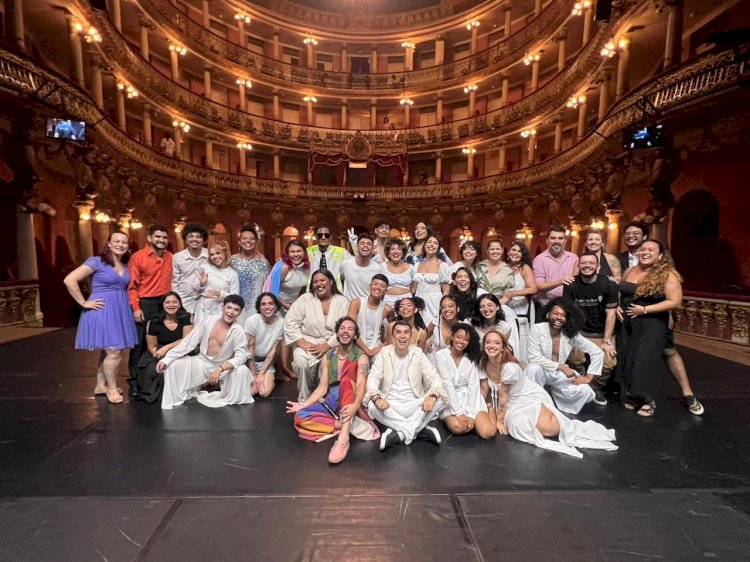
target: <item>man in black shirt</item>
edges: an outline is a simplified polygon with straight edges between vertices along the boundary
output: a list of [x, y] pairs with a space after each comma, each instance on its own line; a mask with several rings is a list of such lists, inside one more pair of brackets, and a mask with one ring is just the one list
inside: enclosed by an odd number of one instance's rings
[[[583, 311], [586, 319], [581, 334], [604, 351], [604, 366], [601, 375], [595, 377], [591, 384], [595, 394], [594, 402], [599, 405], [606, 405], [607, 401], [601, 391], [616, 364], [616, 352], [613, 339], [613, 335], [616, 319], [616, 310], [618, 303], [618, 286], [607, 278], [597, 274], [599, 264], [598, 255], [586, 251], [579, 259], [579, 273], [572, 282], [563, 288], [563, 297], [572, 301]], [[575, 349], [568, 360], [575, 365], [583, 365], [586, 361], [586, 357]]]

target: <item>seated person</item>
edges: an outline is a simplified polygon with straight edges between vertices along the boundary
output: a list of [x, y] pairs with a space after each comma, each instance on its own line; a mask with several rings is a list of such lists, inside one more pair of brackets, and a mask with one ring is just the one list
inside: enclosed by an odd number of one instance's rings
[[360, 335], [355, 343], [357, 347], [361, 349], [370, 361], [374, 358], [383, 346], [383, 326], [386, 319], [393, 311], [392, 307], [384, 303], [384, 298], [388, 285], [388, 278], [382, 274], [378, 273], [373, 276], [369, 285], [369, 295], [365, 298], [356, 298], [351, 301], [348, 313], [350, 317], [356, 319]]
[[146, 324], [146, 351], [141, 357], [138, 364], [138, 386], [140, 392], [137, 398], [148, 403], [152, 403], [162, 399], [163, 383], [163, 376], [157, 372], [157, 364], [169, 351], [175, 347], [192, 331], [193, 327], [190, 321], [190, 314], [183, 308], [180, 296], [175, 292], [169, 292], [162, 297], [160, 311], [157, 317]]
[[368, 409], [369, 415], [387, 427], [381, 436], [380, 450], [402, 443], [409, 444], [416, 438], [427, 440], [437, 445], [441, 444], [441, 436], [436, 428], [427, 424], [436, 418], [447, 399], [440, 377], [426, 356], [420, 348], [410, 344], [412, 329], [408, 322], [400, 320], [395, 322], [392, 328], [393, 345], [386, 345], [376, 357], [367, 380], [367, 391], [364, 399], [365, 403], [369, 402]]
[[336, 335], [338, 346], [328, 351], [321, 361], [319, 382], [316, 388], [304, 402], [287, 401], [287, 413], [295, 414], [294, 420], [295, 428], [303, 439], [319, 442], [332, 436], [339, 435], [329, 454], [329, 463], [338, 464], [345, 459], [349, 449], [349, 432], [361, 439], [371, 441], [380, 438], [380, 433], [361, 405], [364, 394], [369, 363], [366, 356], [353, 342], [360, 336], [355, 321], [349, 317], [343, 317], [336, 323]]
[[297, 299], [286, 314], [284, 328], [284, 334], [287, 345], [294, 344], [292, 367], [298, 380], [298, 402], [304, 402], [317, 384], [317, 375], [320, 360], [329, 350], [336, 346], [335, 324], [341, 318], [347, 315], [349, 301], [340, 294], [333, 274], [328, 270], [317, 270], [312, 274], [309, 291]]
[[499, 432], [504, 435], [510, 434], [515, 439], [529, 443], [541, 448], [563, 453], [579, 458], [583, 456], [575, 447], [610, 450], [616, 450], [615, 432], [591, 420], [585, 422], [569, 419], [557, 409], [548, 393], [524, 373], [502, 333], [496, 330], [489, 330], [484, 337], [481, 364], [481, 388], [487, 403], [490, 418], [496, 425]]
[[469, 324], [457, 323], [452, 327], [449, 347], [436, 352], [436, 367], [449, 398], [450, 406], [444, 407], [440, 415], [450, 432], [455, 435], [461, 435], [474, 431], [481, 439], [492, 439], [497, 432], [495, 424], [489, 417], [487, 406], [480, 389], [479, 363], [481, 358], [481, 345], [477, 333]]
[[284, 321], [279, 314], [281, 303], [273, 293], [265, 292], [260, 294], [256, 301], [255, 308], [258, 313], [248, 318], [244, 325], [250, 356], [248, 366], [254, 377], [250, 394], [268, 397], [274, 389], [274, 379], [275, 371], [274, 360], [282, 338]]
[[[559, 410], [566, 413], [578, 414], [584, 405], [595, 398], [595, 394], [590, 385], [594, 377], [601, 374], [603, 363], [603, 352], [578, 332], [584, 322], [583, 313], [571, 302], [562, 298], [558, 298], [551, 301], [548, 308], [548, 322], [535, 324], [530, 330], [528, 354], [529, 363], [526, 370], [527, 376], [541, 386], [549, 385], [551, 394]], [[574, 346], [590, 356], [589, 372], [584, 376], [565, 364]]]
[[[250, 393], [253, 376], [245, 364], [248, 358], [247, 341], [244, 331], [236, 322], [240, 315], [244, 306], [244, 300], [237, 294], [225, 296], [220, 316], [207, 318], [205, 322], [196, 325], [193, 331], [159, 361], [156, 368], [158, 373], [164, 373], [164, 387], [162, 399], [162, 409], [171, 409], [182, 404], [190, 398], [197, 397], [202, 404], [211, 407], [220, 407], [232, 404], [248, 404], [254, 401]], [[204, 383], [215, 384], [221, 382], [221, 390], [217, 392], [197, 392]], [[198, 355], [188, 356], [198, 346], [200, 346]]]
[[[415, 345], [424, 351], [427, 339], [427, 328], [421, 314], [425, 307], [424, 299], [418, 297], [407, 296], [400, 299], [395, 303], [396, 321], [405, 321], [411, 326], [411, 335], [410, 344]], [[386, 345], [393, 344], [393, 332], [395, 321], [389, 324], [386, 336]]]

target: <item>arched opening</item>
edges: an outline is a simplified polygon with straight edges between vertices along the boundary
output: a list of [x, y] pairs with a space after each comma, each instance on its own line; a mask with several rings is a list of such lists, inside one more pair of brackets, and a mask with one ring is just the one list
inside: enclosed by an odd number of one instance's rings
[[217, 242], [223, 241], [229, 244], [231, 251], [232, 244], [229, 233], [227, 229], [223, 223], [217, 223], [216, 225], [210, 233], [208, 243], [210, 245]]

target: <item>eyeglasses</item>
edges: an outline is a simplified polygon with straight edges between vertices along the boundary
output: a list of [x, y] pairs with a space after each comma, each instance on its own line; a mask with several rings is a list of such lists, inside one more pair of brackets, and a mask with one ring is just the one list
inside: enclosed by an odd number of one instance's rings
[[316, 238], [320, 239], [324, 239], [331, 238], [331, 233], [322, 232], [318, 232], [317, 234], [316, 232]]

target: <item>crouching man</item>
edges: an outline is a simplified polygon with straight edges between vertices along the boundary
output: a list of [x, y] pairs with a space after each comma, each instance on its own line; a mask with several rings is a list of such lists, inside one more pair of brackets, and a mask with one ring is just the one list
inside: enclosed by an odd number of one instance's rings
[[441, 436], [437, 429], [427, 424], [435, 419], [446, 402], [446, 394], [439, 375], [419, 346], [410, 346], [411, 326], [406, 321], [396, 321], [392, 327], [393, 344], [384, 347], [375, 358], [367, 380], [367, 389], [364, 399], [365, 404], [369, 401], [368, 410], [369, 415], [387, 427], [381, 436], [380, 450], [402, 443], [409, 444], [416, 438], [427, 440], [437, 445], [441, 445]]
[[[201, 404], [211, 407], [220, 407], [232, 404], [248, 404], [254, 401], [250, 392], [253, 376], [245, 364], [248, 358], [247, 340], [243, 328], [236, 322], [240, 315], [244, 306], [244, 300], [239, 295], [231, 294], [224, 299], [221, 311], [221, 316], [208, 318], [203, 322], [195, 326], [192, 332], [177, 346], [168, 352], [157, 365], [157, 372], [164, 374], [164, 388], [162, 400], [162, 409], [171, 409], [182, 404], [188, 399], [197, 397]], [[221, 390], [216, 392], [198, 392], [200, 387], [206, 383], [216, 384], [221, 383]], [[198, 345], [200, 353], [195, 356], [188, 356]]]

